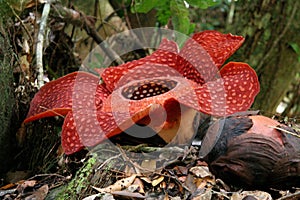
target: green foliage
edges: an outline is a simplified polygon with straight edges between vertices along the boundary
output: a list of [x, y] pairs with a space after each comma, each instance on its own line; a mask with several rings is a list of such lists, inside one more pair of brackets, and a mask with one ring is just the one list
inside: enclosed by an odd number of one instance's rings
[[151, 0], [153, 1], [145, 0], [137, 0], [135, 1], [134, 2], [134, 9], [132, 9], [133, 13], [135, 11], [141, 13], [146, 13], [150, 11], [152, 9], [156, 7], [156, 5], [161, 1], [159, 0]]
[[182, 0], [172, 0], [170, 3], [170, 8], [172, 15], [172, 22], [175, 30], [185, 34], [189, 34], [189, 33], [193, 32], [193, 29], [190, 22], [189, 16], [189, 12], [187, 8]]
[[167, 24], [170, 18], [171, 18], [173, 26], [174, 26], [174, 30], [178, 31], [184, 34], [189, 34], [193, 32], [196, 25], [190, 22], [189, 7], [190, 6], [198, 7], [202, 9], [206, 9], [209, 7], [214, 6], [220, 3], [220, 0], [185, 0], [187, 1], [181, 0], [156, 0], [152, 1], [146, 0], [135, 0], [131, 8], [131, 12], [146, 13], [153, 9], [157, 10], [157, 21], [163, 25]]
[[9, 14], [11, 13], [11, 10], [7, 2], [3, 0], [0, 0], [0, 18], [3, 19]]
[[202, 9], [206, 9], [213, 6], [217, 5], [221, 3], [221, 0], [186, 0], [186, 2], [192, 6], [201, 8]]
[[156, 15], [157, 17], [158, 22], [164, 25], [168, 23], [168, 22], [171, 17], [171, 13], [172, 15], [170, 8], [170, 3], [171, 2], [167, 1], [161, 0], [163, 1], [160, 1], [158, 5], [160, 6], [156, 7], [157, 13]]
[[296, 43], [291, 43], [290, 45], [292, 48], [296, 53], [298, 57], [298, 61], [300, 64], [300, 48], [298, 44]]

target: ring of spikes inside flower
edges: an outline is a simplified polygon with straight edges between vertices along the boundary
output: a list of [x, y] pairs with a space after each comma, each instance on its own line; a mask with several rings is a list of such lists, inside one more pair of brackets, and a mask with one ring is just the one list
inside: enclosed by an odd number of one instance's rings
[[160, 95], [169, 91], [176, 87], [177, 83], [176, 81], [168, 79], [152, 79], [150, 80], [145, 80], [138, 82], [136, 82], [122, 89], [122, 95], [126, 98], [132, 100], [139, 100], [150, 97], [158, 95]]

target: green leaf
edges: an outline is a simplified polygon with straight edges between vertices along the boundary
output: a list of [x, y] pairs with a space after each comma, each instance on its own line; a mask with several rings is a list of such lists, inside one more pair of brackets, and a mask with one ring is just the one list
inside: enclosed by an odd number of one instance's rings
[[295, 51], [298, 56], [298, 61], [300, 64], [300, 48], [298, 44], [296, 43], [290, 43], [290, 45], [294, 51]]
[[135, 0], [133, 5], [131, 7], [131, 12], [134, 13], [136, 12], [141, 13], [146, 13], [150, 11], [152, 9], [156, 7], [159, 1], [160, 0]]
[[170, 3], [170, 7], [172, 19], [172, 22], [175, 30], [185, 34], [189, 34], [190, 32], [190, 25], [191, 27], [189, 16], [189, 12], [187, 7], [185, 6], [184, 1], [180, 0], [172, 0]]
[[162, 25], [166, 25], [168, 22], [171, 16], [170, 5], [170, 1], [168, 0], [162, 0], [157, 4], [156, 11], [157, 9], [157, 14], [156, 14], [158, 22], [162, 24]]
[[297, 54], [298, 55], [300, 56], [300, 48], [298, 44], [296, 43], [290, 43], [290, 45]]
[[202, 9], [206, 9], [213, 6], [217, 5], [221, 3], [221, 0], [186, 0], [186, 2], [192, 6], [201, 8]]

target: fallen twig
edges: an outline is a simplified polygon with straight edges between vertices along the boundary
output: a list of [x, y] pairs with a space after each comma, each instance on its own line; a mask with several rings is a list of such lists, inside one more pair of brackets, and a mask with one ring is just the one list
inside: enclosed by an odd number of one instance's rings
[[273, 128], [279, 130], [283, 132], [294, 136], [300, 138], [300, 135], [297, 134], [284, 129], [276, 126], [270, 126], [268, 127]]

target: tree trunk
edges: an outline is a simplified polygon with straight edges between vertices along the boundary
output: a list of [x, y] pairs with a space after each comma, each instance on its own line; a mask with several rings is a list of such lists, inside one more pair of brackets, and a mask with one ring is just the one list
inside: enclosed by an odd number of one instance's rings
[[4, 25], [2, 20], [0, 20], [0, 27], [2, 27], [0, 30], [0, 89], [1, 93], [0, 98], [0, 164], [0, 174], [9, 169], [9, 165], [12, 159], [12, 141], [15, 136], [13, 133], [14, 128], [11, 128], [12, 122], [12, 116], [14, 107], [13, 84], [12, 63], [13, 53], [7, 37], [7, 33], [5, 29], [6, 26]]
[[300, 44], [299, 33], [299, 28], [300, 13], [298, 10], [300, 6], [298, 1], [253, 0], [255, 1], [237, 1], [235, 6], [236, 8], [232, 25], [228, 24], [226, 28], [228, 32], [244, 35], [246, 39], [244, 44], [240, 50], [233, 57], [233, 59], [243, 61], [248, 63], [257, 71], [261, 85], [261, 89], [260, 93], [257, 97], [253, 106], [254, 109], [260, 109], [265, 115], [271, 115], [275, 113], [278, 105], [282, 100], [295, 78], [296, 73], [300, 71], [300, 64], [297, 59], [298, 56], [289, 44], [294, 43]]

